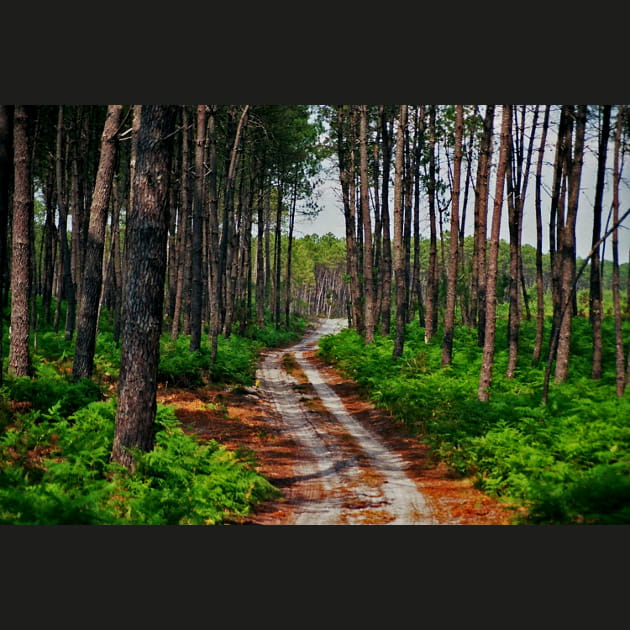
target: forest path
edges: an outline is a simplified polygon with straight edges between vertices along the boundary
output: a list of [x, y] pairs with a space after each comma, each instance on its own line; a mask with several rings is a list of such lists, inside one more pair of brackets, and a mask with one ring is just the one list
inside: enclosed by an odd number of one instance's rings
[[[342, 401], [327, 383], [323, 373], [309, 360], [322, 336], [335, 333], [348, 324], [344, 319], [322, 319], [315, 330], [291, 347], [267, 353], [257, 371], [259, 390], [273, 402], [277, 415], [277, 428], [287, 433], [300, 447], [301, 457], [295, 461], [293, 482], [286, 491], [295, 509], [290, 523], [299, 525], [380, 524], [426, 525], [438, 523], [427, 499], [414, 481], [405, 471], [410, 465], [397, 453], [386, 446], [377, 435], [348, 412]], [[290, 365], [297, 366], [302, 378], [298, 379], [285, 368]]]

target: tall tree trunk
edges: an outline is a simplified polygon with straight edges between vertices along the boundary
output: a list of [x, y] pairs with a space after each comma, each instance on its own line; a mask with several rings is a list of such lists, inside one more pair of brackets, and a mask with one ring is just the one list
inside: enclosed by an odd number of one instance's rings
[[[231, 149], [229, 153], [225, 183], [225, 190], [223, 216], [223, 229], [221, 237], [220, 250], [221, 259], [217, 279], [217, 288], [224, 332], [229, 331], [232, 322], [226, 320], [226, 306], [231, 300], [231, 294], [232, 288], [228, 280], [229, 267], [229, 259], [232, 254], [230, 250], [230, 244], [232, 240], [232, 231], [234, 223], [234, 203], [238, 158], [240, 150], [240, 142], [246, 120], [248, 116], [249, 105], [245, 105], [242, 111], [234, 132], [234, 136]], [[235, 110], [231, 113], [235, 119], [236, 114]]]
[[436, 106], [431, 104], [429, 115], [429, 171], [428, 194], [430, 234], [426, 297], [425, 332], [425, 342], [429, 343], [436, 333], [437, 327], [438, 297], [439, 286], [437, 256], [436, 200], [437, 185], [436, 180], [436, 158], [435, 154], [436, 140]]
[[[339, 164], [339, 175], [342, 192], [344, 213], [347, 257], [347, 273], [349, 278], [350, 290], [349, 320], [350, 324], [359, 334], [363, 334], [364, 330], [363, 312], [361, 308], [361, 299], [359, 282], [356, 229], [356, 217], [353, 156], [352, 148], [354, 136], [354, 132], [352, 128], [352, 116], [348, 124], [348, 117], [343, 105], [338, 107], [337, 114], [337, 152]], [[349, 133], [345, 134], [345, 127], [350, 127]]]
[[52, 302], [53, 286], [55, 263], [55, 245], [57, 238], [55, 224], [55, 198], [54, 175], [54, 165], [50, 170], [44, 196], [45, 196], [46, 217], [44, 226], [43, 245], [44, 251], [43, 258], [42, 303], [45, 323], [49, 325], [52, 323]]
[[107, 114], [102, 136], [101, 151], [96, 182], [91, 204], [86, 254], [77, 320], [77, 333], [73, 366], [73, 379], [90, 378], [93, 372], [99, 304], [103, 278], [103, 259], [107, 219], [117, 154], [117, 137], [122, 117], [122, 105], [108, 105]]
[[422, 290], [420, 256], [420, 190], [421, 186], [420, 177], [420, 167], [422, 160], [422, 153], [424, 145], [425, 117], [425, 110], [424, 105], [420, 105], [418, 110], [417, 123], [417, 133], [414, 151], [414, 198], [413, 221], [413, 258], [412, 279], [411, 284], [414, 297], [417, 303], [418, 311], [418, 319], [421, 327], [425, 327], [425, 314], [422, 295]]
[[449, 242], [449, 264], [443, 339], [441, 361], [443, 366], [451, 365], [452, 361], [453, 341], [455, 318], [459, 244], [458, 240], [459, 230], [459, 215], [462, 151], [463, 124], [464, 118], [463, 105], [456, 105], [455, 136], [455, 143], [450, 231]]
[[[12, 173], [12, 162], [13, 106], [7, 105], [0, 105], [0, 348], [3, 348], [4, 328], [4, 310], [7, 285], [8, 257], [8, 244], [7, 240], [9, 217], [9, 192], [11, 187]], [[0, 385], [2, 384], [3, 376], [2, 353], [0, 351]]]
[[288, 228], [286, 274], [285, 299], [285, 324], [288, 329], [290, 325], [290, 313], [291, 297], [292, 275], [293, 240], [294, 229], [297, 200], [297, 188], [298, 184], [297, 167], [293, 185], [293, 189], [290, 208], [289, 209], [289, 221]]
[[[509, 267], [510, 271], [509, 276], [508, 298], [509, 302], [508, 327], [508, 363], [506, 369], [506, 378], [514, 379], [517, 361], [520, 311], [518, 298], [520, 245], [519, 241], [520, 223], [520, 209], [517, 201], [518, 187], [515, 164], [515, 159], [518, 153], [518, 147], [515, 147], [513, 134], [511, 131], [509, 140], [511, 148], [510, 155], [506, 168], [506, 184], [508, 215], [509, 241]], [[511, 129], [518, 132], [513, 121]]]
[[135, 468], [134, 450], [151, 451], [155, 439], [153, 427], [156, 413], [157, 372], [159, 361], [159, 345], [163, 314], [166, 250], [169, 218], [168, 195], [171, 150], [176, 108], [172, 106], [142, 105], [137, 141], [137, 154], [133, 184], [133, 205], [130, 209], [127, 224], [127, 245], [128, 261], [125, 288], [125, 315], [122, 336], [121, 364], [118, 394], [118, 404], [112, 453], [112, 460], [131, 470]]
[[274, 284], [273, 303], [274, 323], [276, 328], [280, 328], [281, 294], [281, 260], [282, 248], [281, 229], [283, 201], [283, 180], [281, 176], [278, 177], [278, 185], [277, 200], [275, 218], [274, 255]]
[[62, 282], [55, 321], [57, 327], [60, 313], [59, 311], [62, 298], [66, 300], [67, 306], [65, 329], [65, 339], [69, 340], [73, 337], [74, 331], [76, 306], [75, 301], [75, 295], [71, 271], [71, 258], [68, 244], [67, 225], [67, 215], [66, 188], [64, 184], [63, 159], [63, 132], [64, 126], [63, 105], [59, 105], [58, 114], [57, 139], [56, 150], [56, 171], [57, 199], [59, 211], [59, 221], [58, 234], [60, 242], [60, 270]]
[[218, 278], [220, 267], [220, 250], [218, 196], [217, 151], [216, 126], [217, 105], [211, 105], [209, 109], [208, 124], [208, 203], [209, 207], [208, 218], [209, 264], [210, 269], [209, 278], [210, 339], [211, 351], [211, 365], [214, 365], [218, 349], [218, 338], [220, 326], [220, 303], [218, 297]]
[[[575, 142], [568, 175], [568, 192], [566, 220], [561, 233], [561, 249], [560, 253], [561, 277], [561, 294], [562, 304], [569, 295], [573, 295], [572, 290], [575, 277], [575, 266], [576, 262], [575, 247], [575, 234], [583, 159], [585, 126], [586, 122], [587, 105], [578, 105], [575, 115]], [[554, 378], [556, 383], [562, 383], [567, 379], [570, 354], [571, 330], [573, 315], [573, 309], [566, 309], [560, 321], [560, 326]]]
[[486, 106], [476, 180], [474, 214], [474, 246], [472, 270], [471, 307], [471, 318], [477, 321], [478, 345], [483, 348], [485, 331], [486, 273], [487, 225], [490, 171], [493, 148], [492, 143], [494, 126], [495, 106], [491, 104]]
[[566, 107], [562, 107], [559, 121], [555, 156], [554, 160], [549, 222], [549, 251], [551, 274], [551, 293], [553, 308], [553, 314], [551, 336], [553, 336], [560, 323], [559, 317], [562, 306], [561, 285], [560, 278], [561, 258], [559, 253], [560, 245], [558, 236], [561, 232], [564, 221], [564, 200], [562, 188], [566, 174], [571, 134], [571, 126]]
[[176, 260], [177, 270], [175, 300], [171, 328], [171, 339], [178, 339], [182, 316], [187, 301], [185, 297], [188, 286], [187, 281], [190, 257], [190, 222], [191, 218], [190, 207], [190, 175], [189, 158], [190, 154], [189, 145], [190, 130], [189, 112], [187, 106], [182, 106], [182, 129], [181, 172], [180, 201], [179, 219], [177, 229], [177, 253]]
[[206, 143], [207, 119], [208, 110], [206, 105], [198, 105], [197, 110], [194, 161], [194, 179], [192, 213], [192, 233], [191, 270], [192, 274], [191, 295], [191, 322], [190, 351], [194, 352], [200, 350], [202, 323], [202, 295], [203, 291], [202, 264], [204, 189], [204, 163]]
[[[615, 325], [616, 353], [616, 396], [623, 396], [626, 384], [625, 363], [622, 330], [622, 322], [620, 298], [619, 256], [618, 251], [618, 229], [616, 226], [612, 234], [613, 267], [612, 280], [613, 306]], [[613, 226], [619, 222], [619, 193], [621, 168], [620, 163], [620, 153], [625, 106], [621, 104], [618, 108], [614, 144], [613, 169]]]
[[543, 121], [537, 163], [535, 193], [536, 235], [536, 271], [537, 305], [536, 333], [532, 358], [532, 364], [536, 365], [539, 361], [541, 357], [545, 315], [544, 308], [544, 286], [543, 261], [542, 205], [541, 195], [542, 183], [542, 172], [544, 161], [544, 153], [549, 122], [551, 105], [546, 105]]
[[391, 333], [391, 308], [392, 286], [392, 255], [390, 237], [389, 194], [389, 184], [391, 163], [393, 118], [388, 118], [385, 107], [381, 105], [380, 112], [383, 162], [382, 175], [381, 215], [382, 219], [382, 268], [381, 279], [382, 289], [381, 312], [381, 335], [386, 336]]
[[401, 357], [404, 349], [406, 316], [405, 310], [406, 296], [403, 242], [403, 200], [404, 160], [404, 143], [407, 124], [407, 105], [401, 105], [398, 124], [396, 146], [394, 192], [394, 224], [393, 267], [395, 286], [396, 310], [395, 327], [396, 325], [393, 353], [395, 359]]
[[499, 162], [497, 168], [489, 255], [488, 264], [485, 307], [486, 311], [486, 329], [484, 337], [483, 357], [478, 390], [478, 399], [483, 402], [488, 402], [492, 378], [495, 348], [496, 318], [496, 289], [501, 218], [506, 175], [507, 164], [510, 157], [510, 141], [511, 105], [502, 105], [502, 117]]
[[363, 269], [364, 291], [364, 312], [365, 340], [368, 344], [374, 342], [375, 326], [375, 315], [373, 269], [372, 232], [369, 201], [368, 155], [367, 150], [368, 123], [367, 118], [367, 105], [360, 105], [359, 109], [360, 115], [360, 129], [359, 133], [360, 155], [360, 187], [363, 228]]
[[[589, 317], [592, 329], [592, 340], [593, 350], [591, 375], [593, 379], [600, 379], [602, 374], [602, 301], [601, 270], [599, 248], [596, 248], [591, 259], [590, 276], [589, 311]], [[593, 221], [592, 246], [599, 240], [601, 233], [602, 202], [605, 180], [605, 172], [608, 149], [608, 141], [610, 133], [611, 105], [602, 105], [602, 116], [601, 129], [599, 138], [597, 172], [597, 176], [593, 209]]]
[[31, 158], [31, 127], [32, 113], [26, 105], [15, 105], [14, 110], [13, 136], [14, 158], [14, 180], [11, 257], [11, 294], [10, 339], [8, 369], [9, 373], [18, 376], [30, 376], [32, 368], [29, 344], [31, 275], [31, 215], [33, 211], [32, 171]]
[[[506, 375], [509, 379], [514, 378], [517, 367], [521, 312], [521, 302], [519, 298], [519, 283], [523, 290], [523, 301], [526, 305], [529, 320], [529, 310], [523, 273], [521, 249], [523, 210], [528, 182], [538, 115], [538, 105], [534, 108], [528, 147], [526, 156], [524, 152], [524, 144], [526, 121], [526, 106], [521, 106], [521, 121], [519, 126], [515, 111], [514, 126], [517, 136], [515, 144], [513, 142], [515, 158], [510, 161], [513, 166], [506, 174], [508, 181], [508, 204], [510, 216], [509, 224], [510, 242], [510, 279], [508, 337], [509, 354]], [[512, 195], [509, 189], [511, 181]]]
[[261, 328], [265, 326], [265, 287], [268, 280], [265, 273], [264, 246], [265, 222], [265, 214], [264, 210], [265, 204], [265, 197], [258, 202], [257, 224], [256, 261], [256, 316], [257, 326]]

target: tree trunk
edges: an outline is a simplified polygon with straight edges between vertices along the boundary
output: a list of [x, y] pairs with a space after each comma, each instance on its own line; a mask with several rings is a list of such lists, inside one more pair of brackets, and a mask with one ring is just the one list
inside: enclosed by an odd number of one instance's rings
[[[0, 105], [0, 348], [3, 348], [4, 328], [4, 312], [8, 265], [8, 244], [7, 239], [9, 219], [9, 192], [11, 187], [12, 153], [12, 146], [13, 106], [7, 105]], [[2, 352], [0, 352], [0, 385], [2, 384], [3, 376]]]
[[90, 378], [93, 372], [99, 304], [103, 279], [102, 275], [106, 227], [117, 153], [117, 137], [122, 117], [122, 105], [109, 105], [103, 132], [100, 158], [90, 214], [87, 245], [77, 320], [77, 334], [73, 367], [73, 379]]
[[[508, 193], [510, 248], [510, 277], [509, 300], [508, 343], [508, 363], [505, 376], [509, 379], [514, 378], [517, 367], [521, 312], [521, 304], [519, 290], [519, 284], [523, 289], [523, 300], [526, 304], [527, 296], [522, 267], [521, 244], [523, 212], [538, 114], [538, 106], [534, 109], [527, 153], [524, 156], [524, 144], [526, 121], [526, 106], [521, 106], [521, 124], [519, 125], [515, 114], [514, 126], [516, 133], [516, 142], [513, 143], [515, 158], [511, 160], [513, 167], [506, 174], [508, 185]], [[513, 189], [510, 195], [510, 184]]]
[[17, 376], [30, 376], [32, 371], [29, 343], [31, 274], [31, 216], [33, 208], [30, 124], [32, 115], [27, 106], [15, 105], [14, 110], [13, 136], [14, 156], [14, 180], [11, 259], [11, 294], [10, 339], [8, 369], [10, 374]]
[[562, 185], [566, 172], [571, 130], [565, 107], [562, 106], [558, 128], [550, 206], [549, 227], [549, 251], [551, 274], [551, 293], [553, 308], [553, 312], [551, 336], [553, 336], [560, 323], [559, 316], [562, 306], [560, 274], [560, 261], [558, 237], [561, 231], [564, 220], [564, 202], [562, 190]]
[[[339, 176], [342, 191], [345, 225], [347, 260], [347, 274], [349, 278], [350, 288], [349, 323], [361, 335], [364, 331], [363, 311], [361, 307], [361, 299], [359, 282], [356, 229], [356, 218], [353, 157], [352, 144], [353, 137], [352, 120], [348, 123], [344, 106], [339, 106], [337, 112], [337, 152], [339, 164]], [[344, 126], [350, 126], [349, 134], [344, 133]], [[350, 149], [345, 146], [350, 144]]]
[[265, 214], [264, 209], [265, 205], [264, 198], [258, 202], [257, 224], [256, 261], [256, 316], [257, 326], [261, 328], [265, 326], [265, 288], [267, 280], [265, 272], [264, 247], [265, 221]]
[[387, 117], [385, 107], [381, 106], [380, 112], [383, 160], [382, 177], [381, 213], [382, 221], [381, 225], [382, 237], [382, 270], [381, 277], [382, 289], [381, 312], [381, 335], [388, 336], [391, 331], [391, 308], [392, 286], [392, 256], [390, 236], [389, 199], [389, 186], [392, 146], [392, 132], [393, 120]]
[[285, 299], [285, 324], [288, 330], [290, 323], [290, 311], [291, 297], [292, 275], [293, 240], [295, 218], [297, 199], [297, 169], [294, 182], [291, 203], [289, 210], [289, 221], [288, 228], [286, 274]]
[[[562, 230], [560, 243], [561, 247], [560, 254], [561, 286], [560, 295], [563, 304], [567, 296], [571, 295], [575, 276], [575, 244], [576, 238], [575, 234], [583, 159], [585, 129], [587, 109], [586, 105], [579, 105], [575, 113], [575, 142], [568, 175], [568, 191], [566, 219]], [[566, 309], [561, 318], [554, 378], [556, 383], [565, 382], [568, 375], [568, 370], [570, 355], [571, 329], [573, 317], [573, 309]]]
[[544, 153], [549, 121], [551, 105], [546, 105], [542, 128], [537, 165], [535, 193], [536, 233], [536, 271], [537, 305], [536, 333], [532, 358], [532, 364], [536, 365], [539, 361], [541, 357], [545, 315], [544, 310], [544, 288], [543, 263], [542, 207], [541, 193], [542, 185], [542, 171], [544, 160]]
[[191, 287], [191, 322], [190, 351], [195, 352], [200, 349], [202, 324], [202, 297], [203, 291], [202, 268], [203, 221], [204, 198], [204, 163], [206, 143], [207, 117], [207, 105], [197, 105], [197, 111], [194, 162], [194, 179], [192, 213], [192, 232], [191, 265], [192, 280]]
[[406, 296], [403, 242], [403, 191], [404, 169], [404, 142], [407, 123], [407, 105], [401, 105], [400, 110], [397, 134], [395, 164], [394, 199], [394, 223], [393, 266], [395, 286], [396, 308], [395, 329], [395, 338], [393, 352], [393, 359], [401, 357], [404, 349], [406, 316], [405, 310]]
[[425, 342], [429, 343], [436, 333], [437, 327], [438, 297], [439, 284], [438, 279], [437, 250], [436, 205], [436, 161], [435, 157], [436, 135], [436, 106], [431, 104], [429, 119], [429, 172], [428, 195], [430, 233], [429, 254], [427, 278], [425, 326]]
[[476, 179], [474, 213], [474, 226], [471, 301], [471, 319], [477, 322], [478, 346], [483, 347], [485, 331], [486, 273], [487, 225], [489, 186], [489, 181], [493, 148], [492, 144], [494, 124], [495, 106], [491, 104], [486, 106], [482, 137], [480, 143], [479, 158]]
[[374, 342], [375, 326], [375, 315], [373, 269], [372, 234], [369, 200], [368, 160], [367, 145], [368, 128], [367, 113], [367, 105], [360, 105], [360, 129], [359, 133], [360, 147], [360, 187], [363, 228], [363, 270], [364, 292], [364, 308], [365, 340], [368, 344]]
[[484, 337], [483, 357], [478, 390], [478, 399], [483, 402], [488, 402], [493, 370], [495, 344], [496, 322], [496, 287], [498, 263], [500, 228], [507, 164], [510, 157], [510, 141], [511, 105], [503, 105], [499, 161], [497, 170], [489, 255], [487, 276], [485, 310], [486, 329]]
[[220, 324], [220, 304], [218, 296], [218, 276], [220, 268], [220, 245], [219, 228], [217, 156], [216, 123], [217, 105], [211, 105], [209, 109], [208, 124], [208, 203], [209, 207], [208, 218], [209, 264], [210, 269], [208, 290], [209, 296], [210, 324], [211, 366], [215, 363], [218, 347], [218, 339]]
[[[618, 229], [616, 226], [612, 234], [613, 267], [612, 280], [613, 307], [615, 322], [616, 356], [616, 396], [623, 396], [626, 384], [625, 363], [622, 329], [622, 321], [620, 299], [620, 288], [618, 242]], [[620, 153], [625, 105], [620, 105], [618, 109], [614, 145], [613, 170], [613, 225], [617, 225], [619, 218], [619, 191], [621, 167], [620, 162]]]
[[70, 340], [74, 334], [75, 316], [75, 294], [71, 271], [71, 258], [68, 244], [67, 227], [67, 216], [66, 189], [64, 183], [63, 154], [62, 150], [63, 144], [63, 105], [59, 105], [58, 115], [57, 139], [56, 152], [56, 172], [57, 198], [59, 213], [58, 235], [60, 240], [60, 259], [61, 289], [57, 306], [56, 323], [58, 325], [60, 304], [63, 298], [67, 303], [67, 310], [65, 328], [65, 339]]
[[130, 209], [127, 224], [127, 247], [128, 261], [125, 288], [125, 315], [122, 336], [121, 364], [118, 394], [118, 401], [112, 455], [114, 461], [131, 470], [135, 468], [134, 450], [147, 452], [153, 448], [160, 338], [163, 312], [166, 250], [169, 210], [167, 205], [172, 137], [176, 110], [174, 106], [142, 105], [140, 112], [140, 123], [137, 140], [137, 154], [133, 184], [133, 205]]
[[187, 297], [189, 272], [190, 252], [190, 231], [191, 214], [190, 191], [190, 154], [189, 141], [191, 124], [189, 118], [189, 111], [187, 106], [182, 106], [181, 173], [179, 214], [176, 239], [176, 265], [177, 269], [175, 298], [171, 328], [171, 339], [177, 339], [182, 323], [182, 314], [186, 309], [186, 305], [190, 303]]
[[456, 105], [455, 138], [455, 144], [451, 214], [449, 245], [449, 266], [446, 299], [446, 304], [442, 350], [442, 366], [451, 365], [452, 361], [453, 340], [455, 320], [459, 244], [458, 240], [459, 230], [459, 205], [462, 155], [463, 117], [463, 105]]
[[[601, 272], [599, 248], [596, 249], [591, 259], [590, 275], [589, 316], [592, 329], [593, 354], [592, 359], [592, 379], [600, 379], [602, 375], [602, 299]], [[610, 131], [611, 105], [602, 105], [602, 125], [599, 139], [597, 173], [595, 196], [593, 207], [593, 221], [592, 246], [599, 240], [601, 233], [602, 202], [605, 180], [605, 172], [608, 149], [608, 142]]]

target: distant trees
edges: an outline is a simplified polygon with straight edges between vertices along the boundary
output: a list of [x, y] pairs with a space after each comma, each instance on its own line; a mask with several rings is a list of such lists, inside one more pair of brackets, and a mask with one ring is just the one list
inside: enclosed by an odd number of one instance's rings
[[[370, 344], [379, 335], [394, 335], [393, 360], [403, 357], [406, 326], [416, 316], [424, 327], [425, 343], [441, 343], [444, 367], [454, 359], [457, 326], [476, 327], [478, 343], [485, 350], [478, 395], [486, 401], [492, 376], [496, 326], [508, 304], [509, 376], [519, 367], [519, 326], [535, 296], [537, 333], [532, 361], [554, 364], [554, 380], [564, 382], [569, 372], [572, 318], [588, 309], [593, 333], [593, 378], [600, 378], [604, 291], [612, 290], [617, 331], [619, 392], [630, 374], [623, 337], [625, 257], [619, 250], [619, 231], [609, 229], [624, 217], [623, 195], [628, 188], [622, 174], [630, 129], [628, 107], [616, 105], [222, 105], [169, 106], [80, 105], [0, 106], [0, 307], [10, 306], [7, 371], [15, 375], [30, 375], [31, 340], [42, 326], [61, 331], [73, 350], [73, 378], [92, 376], [96, 335], [102, 320], [112, 322], [114, 340], [123, 344], [126, 367], [123, 375], [121, 419], [142, 413], [131, 405], [136, 379], [147, 383], [141, 422], [148, 426], [152, 408], [153, 372], [133, 373], [132, 356], [140, 357], [152, 371], [156, 354], [133, 343], [154, 343], [156, 331], [189, 336], [192, 353], [208, 339], [215, 357], [219, 336], [247, 332], [254, 325], [288, 326], [294, 314], [345, 316]], [[296, 234], [296, 215], [318, 211], [314, 190], [323, 157], [335, 158], [346, 236]], [[593, 206], [592, 253], [586, 279], [576, 272], [576, 220], [589, 204]], [[536, 248], [521, 243], [527, 198], [534, 207], [537, 232]], [[598, 176], [593, 200], [583, 195], [583, 163], [594, 155]], [[116, 457], [129, 466], [121, 452], [133, 442], [148, 448], [147, 436], [127, 442], [120, 430]], [[545, 343], [545, 299], [551, 300], [552, 335]], [[604, 234], [610, 236], [613, 261], [604, 263]], [[507, 221], [509, 244], [501, 239], [500, 219]], [[0, 318], [0, 342], [8, 330]], [[609, 216], [604, 212], [612, 190]]]
[[[11, 303], [8, 371], [16, 375], [30, 375], [31, 343], [39, 326], [61, 330], [73, 349], [72, 378], [79, 380], [93, 375], [96, 334], [103, 319], [112, 323], [115, 342], [123, 341], [120, 400], [121, 426], [141, 420], [143, 437], [127, 439], [124, 427], [117, 434], [115, 457], [130, 466], [123, 452], [133, 444], [147, 447], [145, 431], [151, 412], [155, 355], [154, 335], [168, 330], [172, 336], [190, 335], [191, 352], [198, 349], [206, 335], [215, 357], [218, 336], [247, 331], [252, 323], [288, 326], [293, 315], [335, 313], [347, 298], [336, 238], [328, 261], [322, 253], [327, 239], [316, 246], [317, 264], [304, 276], [294, 253], [304, 251], [292, 230], [297, 213], [319, 211], [312, 193], [324, 148], [318, 145], [322, 129], [312, 105], [214, 105], [154, 107], [111, 105], [57, 105], [27, 107], [18, 105], [0, 107], [0, 298], [3, 306]], [[146, 371], [132, 364], [144, 362]]]
[[[519, 334], [521, 318], [531, 318], [535, 294], [536, 336], [532, 361], [537, 364], [545, 351], [554, 367], [554, 382], [564, 383], [569, 372], [572, 321], [578, 312], [578, 293], [589, 286], [576, 274], [576, 227], [579, 207], [592, 203], [583, 194], [583, 163], [592, 153], [598, 161], [593, 227], [593, 244], [600, 238], [602, 227], [602, 197], [624, 162], [607, 169], [611, 116], [619, 111], [620, 147], [626, 146], [629, 131], [627, 109], [623, 106], [552, 105], [510, 106], [510, 119], [503, 122], [504, 106], [430, 105], [336, 105], [325, 108], [334, 137], [346, 223], [350, 323], [371, 343], [374, 313], [374, 329], [388, 335], [390, 314], [395, 321], [393, 358], [403, 355], [405, 326], [416, 315], [424, 326], [426, 343], [432, 343], [441, 330], [442, 360], [444, 366], [451, 364], [453, 335], [456, 325], [476, 326], [480, 345], [487, 349], [478, 396], [487, 400], [492, 361], [487, 332], [499, 303], [508, 303], [508, 379], [514, 376], [519, 364]], [[593, 326], [593, 376], [601, 372], [601, 282], [622, 285], [614, 276], [614, 261], [607, 272], [600, 263], [606, 238], [595, 249], [590, 270], [589, 316]], [[536, 248], [521, 243], [527, 198], [534, 207], [537, 238]], [[501, 223], [488, 235], [488, 204], [493, 203], [493, 215], [508, 227], [509, 245], [500, 240]], [[549, 337], [558, 343], [544, 344], [545, 294], [551, 297], [552, 328]], [[474, 199], [472, 236], [466, 237], [467, 204]], [[393, 243], [389, 244], [385, 213], [392, 202]], [[591, 152], [591, 141], [598, 115], [601, 119], [597, 149]], [[376, 300], [381, 307], [365, 310], [372, 300], [370, 274], [372, 270]], [[501, 138], [494, 131], [498, 117], [502, 118]], [[388, 266], [387, 253], [393, 252], [393, 267]], [[370, 173], [369, 188], [363, 174]], [[621, 300], [614, 310], [621, 312]]]

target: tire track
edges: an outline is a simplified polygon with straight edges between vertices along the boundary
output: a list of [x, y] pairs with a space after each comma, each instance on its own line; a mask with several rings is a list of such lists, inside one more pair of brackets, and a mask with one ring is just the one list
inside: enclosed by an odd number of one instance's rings
[[[346, 325], [346, 320], [321, 319], [318, 328], [290, 348], [269, 353], [262, 362], [257, 373], [260, 388], [271, 398], [279, 417], [278, 423], [301, 445], [304, 456], [295, 474], [296, 479], [290, 490], [291, 498], [299, 507], [294, 523], [300, 525], [327, 524], [437, 524], [427, 501], [415, 483], [405, 472], [406, 464], [399, 455], [390, 451], [379, 438], [347, 412], [341, 400], [327, 384], [321, 374], [305, 357], [305, 353], [312, 350], [322, 336], [336, 333]], [[327, 413], [314, 412], [305, 405], [307, 400], [296, 391], [297, 381], [282, 368], [282, 356], [291, 352]]]

